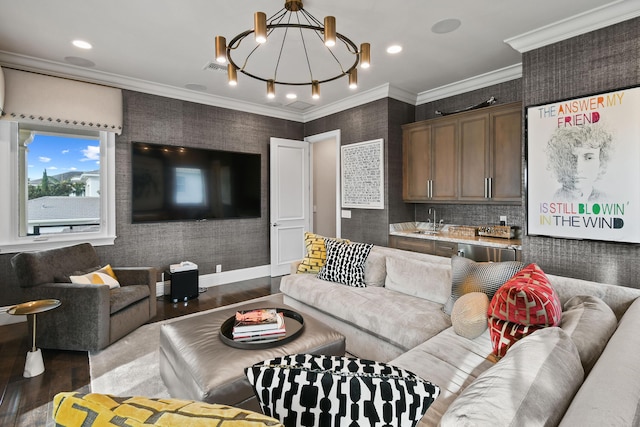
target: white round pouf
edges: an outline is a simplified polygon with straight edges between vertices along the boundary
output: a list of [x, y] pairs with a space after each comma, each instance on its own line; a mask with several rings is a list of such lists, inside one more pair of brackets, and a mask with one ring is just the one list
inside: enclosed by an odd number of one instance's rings
[[474, 339], [483, 333], [488, 328], [488, 317], [487, 313], [489, 305], [489, 300], [487, 295], [482, 292], [471, 292], [460, 297], [454, 304], [451, 314], [451, 320], [454, 331], [459, 335], [469, 339]]

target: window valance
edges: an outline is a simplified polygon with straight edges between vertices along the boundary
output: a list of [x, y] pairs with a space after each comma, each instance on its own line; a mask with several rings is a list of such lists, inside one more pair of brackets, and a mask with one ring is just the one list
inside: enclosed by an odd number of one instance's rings
[[0, 107], [2, 99], [2, 79], [1, 75], [4, 71], [4, 103], [2, 119], [7, 120], [86, 129], [110, 131], [118, 134], [122, 132], [123, 113], [122, 108], [122, 90], [114, 88], [62, 78], [5, 68], [0, 70]]

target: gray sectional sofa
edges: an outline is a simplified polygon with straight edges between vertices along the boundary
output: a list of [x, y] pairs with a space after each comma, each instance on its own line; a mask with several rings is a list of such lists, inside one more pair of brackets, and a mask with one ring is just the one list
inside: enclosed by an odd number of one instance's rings
[[451, 259], [383, 247], [373, 246], [364, 267], [365, 288], [351, 287], [318, 279], [314, 274], [296, 274], [296, 265], [292, 265], [292, 274], [282, 278], [280, 287], [285, 303], [324, 322], [345, 335], [348, 352], [358, 357], [386, 362], [411, 371], [441, 387], [441, 395], [427, 411], [418, 426], [547, 425], [577, 426], [602, 425], [630, 426], [640, 424], [640, 363], [637, 358], [640, 347], [640, 290], [547, 274], [563, 305], [563, 320], [559, 327], [545, 328], [525, 337], [512, 346], [499, 362], [492, 354], [489, 330], [472, 339], [458, 335], [452, 326], [451, 317], [442, 311], [451, 293]]

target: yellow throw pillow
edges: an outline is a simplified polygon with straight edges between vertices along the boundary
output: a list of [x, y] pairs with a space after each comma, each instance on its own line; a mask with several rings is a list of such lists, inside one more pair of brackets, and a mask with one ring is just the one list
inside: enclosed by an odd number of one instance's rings
[[70, 276], [71, 283], [82, 284], [108, 285], [110, 289], [118, 288], [120, 285], [111, 266], [109, 264], [104, 267], [100, 269], [83, 275], [75, 276]]
[[[302, 260], [297, 269], [297, 273], [303, 273], [318, 274], [326, 262], [326, 251], [325, 238], [326, 237], [309, 232], [305, 232], [305, 244], [307, 252], [307, 256]], [[349, 240], [341, 239], [333, 239], [339, 241], [349, 243]]]
[[284, 427], [278, 420], [258, 413], [226, 405], [214, 404], [188, 400], [138, 397], [119, 397], [103, 394], [83, 394], [75, 392], [63, 392], [56, 395], [53, 402], [53, 418], [57, 425], [70, 427], [75, 426], [91, 426], [95, 427], [120, 425], [125, 426], [210, 426], [237, 427]]

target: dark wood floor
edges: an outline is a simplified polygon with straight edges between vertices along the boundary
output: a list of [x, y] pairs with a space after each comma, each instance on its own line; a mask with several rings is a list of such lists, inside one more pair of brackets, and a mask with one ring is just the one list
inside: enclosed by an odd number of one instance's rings
[[[46, 371], [41, 375], [28, 379], [22, 377], [27, 352], [30, 348], [28, 333], [26, 322], [17, 324], [0, 326], [0, 426], [4, 427], [17, 426], [24, 427], [53, 425], [51, 418], [51, 402], [56, 393], [63, 391], [73, 391], [90, 392], [90, 376], [87, 352], [47, 350], [42, 350]], [[279, 278], [261, 278], [208, 288], [206, 292], [201, 293], [198, 299], [174, 304], [165, 298], [157, 298], [157, 316], [148, 323], [159, 321], [267, 295], [279, 292]]]

